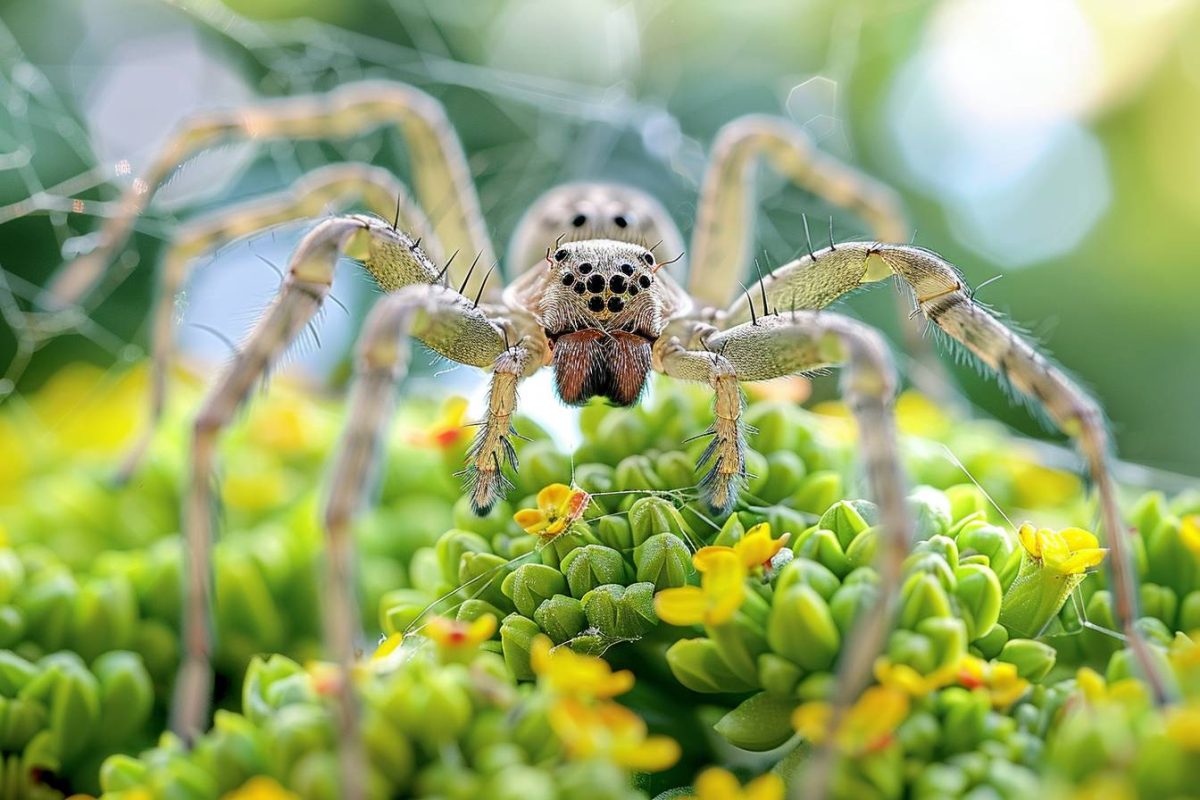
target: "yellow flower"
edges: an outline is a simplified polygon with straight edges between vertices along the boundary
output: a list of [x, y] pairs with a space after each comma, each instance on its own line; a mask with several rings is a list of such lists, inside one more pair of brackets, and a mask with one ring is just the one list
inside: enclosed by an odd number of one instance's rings
[[1046, 529], [1035, 529], [1033, 525], [1026, 523], [1021, 526], [1018, 533], [1021, 544], [1031, 557], [1041, 562], [1043, 567], [1067, 575], [1078, 575], [1102, 562], [1108, 549], [1098, 547], [1099, 543], [1094, 534], [1079, 528], [1068, 527], [1057, 532]]
[[808, 400], [812, 393], [811, 379], [798, 375], [787, 376], [787, 377], [751, 382], [744, 384], [747, 393], [758, 400], [768, 402], [782, 402], [798, 406]]
[[1180, 537], [1185, 546], [1196, 556], [1200, 556], [1200, 514], [1193, 514], [1182, 518], [1180, 526]]
[[300, 800], [298, 795], [282, 787], [275, 779], [265, 776], [256, 776], [251, 778], [239, 788], [225, 794], [221, 800]]
[[497, 620], [493, 614], [484, 614], [470, 622], [453, 620], [440, 616], [435, 616], [422, 628], [421, 633], [434, 642], [444, 651], [464, 651], [473, 650], [493, 636], [497, 628]]
[[993, 707], [998, 710], [1006, 709], [1022, 697], [1030, 686], [1029, 682], [1019, 676], [1016, 665], [999, 661], [989, 662], [967, 654], [960, 662], [958, 668], [958, 683], [969, 689], [985, 688], [991, 699]]
[[904, 664], [894, 664], [884, 656], [876, 661], [874, 668], [875, 676], [881, 685], [902, 691], [914, 698], [920, 698], [938, 690], [954, 682], [957, 675], [957, 664], [950, 664], [937, 669], [927, 675], [923, 675], [911, 666]]
[[649, 736], [645, 723], [637, 714], [625, 707], [610, 701], [593, 705], [585, 704], [574, 698], [567, 697], [558, 699], [549, 711], [549, 720], [551, 727], [562, 742], [570, 758], [579, 760], [599, 758], [639, 772], [657, 772], [668, 768], [676, 763], [681, 753], [679, 745], [671, 738], [664, 736]]
[[[896, 688], [884, 686], [872, 686], [865, 690], [855, 704], [846, 712], [832, 738], [839, 750], [848, 755], [862, 755], [884, 749], [892, 742], [895, 730], [908, 715], [910, 701], [907, 693]], [[793, 714], [792, 723], [796, 731], [813, 743], [820, 744], [829, 739], [833, 710], [829, 703], [817, 701], [803, 704]]]
[[699, 572], [705, 572], [712, 558], [723, 552], [732, 552], [736, 554], [746, 570], [750, 571], [767, 566], [771, 560], [786, 544], [790, 537], [790, 533], [786, 533], [778, 539], [772, 539], [769, 523], [761, 523], [751, 528], [732, 548], [718, 545], [703, 547], [694, 554], [693, 562]]
[[1003, 459], [1005, 463], [1004, 468], [1011, 474], [1014, 493], [1014, 501], [1019, 507], [1028, 509], [1049, 508], [1060, 508], [1081, 494], [1082, 488], [1081, 481], [1077, 476], [1063, 470], [1049, 468], [1040, 464], [1029, 454], [1019, 451]]
[[410, 442], [418, 446], [445, 450], [453, 448], [468, 435], [466, 419], [469, 404], [466, 398], [459, 396], [452, 396], [444, 403], [438, 420], [430, 427], [410, 435]]
[[1144, 684], [1134, 678], [1123, 679], [1109, 683], [1102, 675], [1087, 667], [1083, 667], [1076, 672], [1076, 684], [1089, 704], [1096, 705], [1104, 703], [1143, 703], [1149, 699]]
[[562, 696], [574, 695], [597, 699], [607, 699], [626, 692], [634, 686], [634, 674], [628, 670], [614, 672], [605, 660], [594, 656], [577, 654], [567, 646], [553, 647], [549, 637], [539, 636], [533, 640], [531, 652], [531, 666], [534, 671], [550, 689]]
[[1167, 737], [1183, 749], [1193, 752], [1200, 752], [1200, 703], [1192, 701], [1184, 705], [1172, 708], [1166, 712], [1165, 721], [1165, 730]]
[[682, 800], [783, 800], [785, 787], [781, 778], [773, 773], [766, 773], [752, 780], [743, 787], [732, 773], [718, 767], [711, 767], [700, 773], [694, 781], [694, 795], [685, 796]]
[[540, 536], [544, 539], [551, 539], [563, 532], [567, 527], [581, 517], [590, 500], [590, 496], [582, 490], [572, 488], [560, 483], [545, 486], [537, 495], [538, 509], [523, 509], [514, 514], [514, 519], [520, 527], [528, 533]]
[[687, 586], [662, 590], [655, 597], [655, 609], [660, 619], [672, 625], [720, 625], [732, 619], [744, 600], [744, 581], [746, 570], [738, 554], [731, 548], [704, 548], [692, 558], [696, 568], [701, 571], [701, 587]]
[[939, 405], [920, 393], [912, 391], [905, 391], [898, 396], [895, 405], [895, 412], [897, 427], [902, 433], [927, 438], [937, 439], [949, 433], [952, 425], [952, 420]]

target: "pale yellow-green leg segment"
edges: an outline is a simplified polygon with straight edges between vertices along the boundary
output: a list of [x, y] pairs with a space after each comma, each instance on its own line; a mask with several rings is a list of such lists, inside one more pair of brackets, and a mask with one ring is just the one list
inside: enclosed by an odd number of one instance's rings
[[340, 670], [338, 685], [340, 745], [344, 799], [361, 798], [366, 764], [359, 733], [357, 709], [352, 680], [359, 620], [354, 590], [352, 519], [372, 483], [391, 416], [396, 386], [406, 373], [409, 356], [409, 338], [417, 339], [434, 351], [454, 361], [478, 367], [496, 366], [498, 380], [510, 357], [519, 361], [518, 348], [507, 348], [502, 331], [475, 303], [452, 289], [436, 285], [411, 285], [380, 300], [366, 321], [358, 348], [356, 375], [352, 389], [346, 425], [341, 437], [325, 510], [327, 549], [326, 576], [323, 606], [327, 645]]
[[208, 392], [194, 423], [191, 478], [186, 492], [183, 525], [185, 540], [185, 567], [183, 641], [184, 654], [175, 690], [172, 729], [189, 742], [200, 732], [207, 719], [212, 672], [210, 662], [213, 634], [211, 626], [211, 537], [213, 530], [214, 470], [218, 437], [264, 374], [317, 313], [331, 286], [337, 259], [344, 254], [362, 260], [367, 270], [385, 286], [434, 282], [437, 272], [435, 265], [406, 233], [392, 229], [390, 223], [362, 216], [345, 216], [322, 221], [302, 239], [290, 259], [287, 276], [278, 294], [229, 365]]
[[863, 218], [878, 241], [903, 242], [910, 236], [898, 196], [890, 188], [832, 157], [820, 152], [802, 130], [783, 119], [755, 114], [731, 121], [718, 132], [701, 189], [698, 212], [689, 255], [690, 269], [688, 290], [700, 306], [722, 309], [734, 299], [749, 262], [756, 214], [755, 175], [760, 159], [800, 187]]
[[[860, 449], [871, 496], [879, 507], [883, 536], [877, 562], [880, 579], [878, 600], [856, 624], [840, 657], [830, 725], [834, 730], [870, 678], [872, 665], [884, 647], [898, 604], [903, 563], [910, 550], [914, 527], [905, 501], [906, 487], [898, 449], [893, 407], [897, 381], [886, 344], [876, 331], [844, 316], [827, 312], [799, 311], [769, 316], [709, 336], [704, 344], [712, 353], [677, 354], [671, 361], [674, 371], [690, 378], [703, 364], [720, 365], [720, 375], [730, 371], [740, 380], [764, 380], [833, 365], [843, 365], [842, 392], [858, 424]], [[821, 749], [810, 764], [805, 787], [808, 797], [823, 797], [834, 755], [829, 749]]]
[[369, 210], [420, 240], [422, 249], [436, 262], [441, 260], [440, 248], [421, 209], [412, 203], [403, 184], [386, 170], [368, 165], [347, 163], [331, 165], [314, 171], [299, 179], [287, 191], [253, 200], [197, 218], [181, 226], [163, 258], [151, 332], [150, 383], [148, 389], [149, 416], [147, 424], [124, 458], [117, 477], [121, 481], [127, 480], [137, 469], [155, 433], [167, 402], [167, 381], [174, 352], [174, 315], [176, 299], [198, 258], [233, 240], [265, 230], [271, 226], [340, 209], [359, 202]]
[[[408, 85], [382, 81], [365, 81], [341, 86], [328, 93], [270, 100], [238, 109], [200, 114], [184, 122], [148, 166], [140, 170], [140, 178], [119, 198], [120, 212], [106, 220], [99, 230], [97, 248], [65, 265], [50, 286], [48, 301], [60, 307], [76, 305], [101, 282], [121, 247], [125, 244], [140, 214], [178, 166], [193, 155], [220, 144], [240, 140], [301, 139], [335, 139], [356, 135], [382, 125], [394, 125], [404, 137], [412, 166], [412, 182], [416, 198], [429, 216], [444, 252], [460, 251], [465, 258], [451, 267], [451, 281], [456, 285], [465, 277], [468, 263], [477, 256], [488, 266], [495, 260], [463, 149], [441, 105], [434, 98]], [[474, 297], [483, 277], [477, 270], [465, 292]], [[485, 298], [498, 294], [497, 286]]]

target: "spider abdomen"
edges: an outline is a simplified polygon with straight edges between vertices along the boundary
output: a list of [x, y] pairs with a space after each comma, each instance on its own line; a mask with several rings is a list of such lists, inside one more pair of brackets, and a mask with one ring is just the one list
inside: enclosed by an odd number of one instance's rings
[[651, 342], [643, 336], [623, 331], [605, 331], [597, 329], [587, 329], [559, 336], [554, 344], [553, 361], [556, 387], [561, 400], [570, 405], [581, 405], [596, 396], [605, 397], [616, 405], [629, 406], [637, 402], [644, 388], [646, 377], [651, 367]]

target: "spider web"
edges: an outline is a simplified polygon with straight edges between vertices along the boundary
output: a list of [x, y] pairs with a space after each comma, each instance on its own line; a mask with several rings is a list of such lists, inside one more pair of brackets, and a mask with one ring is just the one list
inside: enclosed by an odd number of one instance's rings
[[[460, 31], [466, 26], [527, 24], [539, 2], [514, 2], [489, 20], [472, 20], [476, 6], [461, 2], [376, 4], [380, 37], [309, 19], [259, 22], [240, 16], [216, 0], [101, 0], [76, 6], [64, 0], [64, 11], [84, 19], [110, 73], [124, 67], [126, 79], [155, 72], [154, 49], [118, 30], [92, 34], [102, 17], [142, 14], [152, 17], [150, 33], [184, 36], [200, 55], [181, 69], [233, 76], [232, 88], [216, 98], [226, 105], [260, 96], [286, 96], [321, 91], [352, 80], [383, 77], [411, 83], [442, 99], [459, 130], [496, 248], [501, 253], [524, 208], [542, 192], [563, 181], [589, 178], [633, 182], [659, 197], [688, 235], [708, 144], [716, 127], [739, 113], [756, 110], [793, 116], [825, 149], [843, 157], [849, 148], [836, 114], [838, 82], [853, 67], [856, 16], [831, 13], [816, 40], [844, 42], [842, 49], [816, 53], [803, 74], [787, 77], [747, 105], [739, 102], [737, 85], [676, 94], [687, 78], [680, 74], [634, 84], [649, 71], [643, 66], [606, 84], [573, 76], [554, 78], [497, 65], [496, 53], [469, 53]], [[91, 234], [103, 219], [116, 213], [116, 199], [138, 172], [105, 127], [101, 88], [74, 92], [77, 74], [39, 59], [30, 1], [0, 21], [0, 317], [0, 399], [34, 388], [62, 363], [81, 358], [109, 367], [141, 359], [148, 345], [148, 322], [157, 259], [182, 219], [283, 188], [309, 170], [336, 161], [366, 161], [408, 175], [403, 144], [394, 132], [378, 129], [344, 140], [281, 142], [221, 148], [185, 163], [142, 216], [103, 288], [78, 309], [54, 310], [43, 300], [42, 289], [64, 260], [92, 248]], [[197, 273], [231, 260], [265, 284], [264, 294], [242, 309], [226, 309], [229, 291], [189, 292], [206, 313], [180, 308], [193, 330], [215, 330], [218, 356], [247, 330], [266, 303], [275, 278], [266, 262], [282, 264], [303, 225], [265, 232], [228, 245], [197, 267]], [[764, 174], [760, 193], [764, 200], [756, 240], [766, 263], [780, 264], [802, 250], [801, 214], [824, 220], [832, 209]], [[626, 60], [649, 60], [653, 45], [643, 41], [656, 12], [595, 0], [601, 17], [627, 27]], [[352, 313], [340, 338], [324, 347], [343, 360], [367, 301], [361, 286], [343, 281], [334, 294], [349, 293]], [[862, 235], [861, 224], [838, 215], [837, 238]], [[162, 141], [143, 135], [142, 160]]]

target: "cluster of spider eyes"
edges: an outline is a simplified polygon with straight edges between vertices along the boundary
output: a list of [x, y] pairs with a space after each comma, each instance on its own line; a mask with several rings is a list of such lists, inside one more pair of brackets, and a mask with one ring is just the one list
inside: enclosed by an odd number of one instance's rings
[[[653, 280], [651, 276], [645, 273], [635, 276], [636, 268], [630, 263], [622, 263], [619, 267], [620, 272], [612, 274], [606, 281], [604, 276], [594, 271], [594, 266], [589, 262], [583, 262], [576, 267], [578, 275], [568, 271], [561, 276], [561, 283], [580, 295], [587, 293], [592, 295], [588, 301], [588, 308], [594, 312], [600, 312], [606, 309], [614, 314], [624, 309], [625, 301], [619, 295], [625, 295], [631, 299], [641, 291], [650, 287]], [[568, 256], [567, 250], [558, 250], [554, 255], [555, 261], [562, 263]], [[640, 258], [649, 266], [655, 262], [651, 254], [645, 253]], [[606, 302], [601, 295], [607, 289], [612, 295]]]

